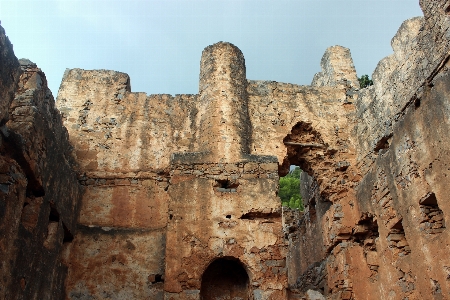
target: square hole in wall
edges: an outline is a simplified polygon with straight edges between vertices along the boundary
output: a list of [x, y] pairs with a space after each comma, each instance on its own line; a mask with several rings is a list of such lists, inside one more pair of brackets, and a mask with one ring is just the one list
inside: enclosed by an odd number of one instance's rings
[[438, 205], [437, 199], [434, 193], [429, 193], [421, 199], [420, 199], [419, 203], [421, 214], [421, 221], [419, 227], [420, 230], [426, 233], [431, 234], [435, 234], [443, 232], [445, 228], [445, 220], [443, 212]]

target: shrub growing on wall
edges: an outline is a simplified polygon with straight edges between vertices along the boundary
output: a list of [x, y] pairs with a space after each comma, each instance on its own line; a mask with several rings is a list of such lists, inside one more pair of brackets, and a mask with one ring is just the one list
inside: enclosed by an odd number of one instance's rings
[[360, 84], [360, 88], [365, 88], [369, 86], [373, 85], [373, 81], [370, 79], [368, 75], [362, 75], [358, 80]]
[[303, 210], [303, 204], [300, 193], [300, 173], [302, 172], [299, 167], [295, 167], [294, 169], [289, 172], [286, 176], [280, 178], [279, 185], [279, 192], [278, 194], [282, 201], [282, 205], [292, 208]]

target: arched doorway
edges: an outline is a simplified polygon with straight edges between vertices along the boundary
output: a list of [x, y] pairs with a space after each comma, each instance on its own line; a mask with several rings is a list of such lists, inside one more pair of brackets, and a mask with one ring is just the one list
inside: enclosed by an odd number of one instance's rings
[[210, 264], [205, 271], [202, 276], [200, 295], [200, 299], [205, 300], [227, 299], [234, 300], [249, 300], [249, 277], [241, 262], [237, 259], [233, 257], [225, 257], [217, 259]]

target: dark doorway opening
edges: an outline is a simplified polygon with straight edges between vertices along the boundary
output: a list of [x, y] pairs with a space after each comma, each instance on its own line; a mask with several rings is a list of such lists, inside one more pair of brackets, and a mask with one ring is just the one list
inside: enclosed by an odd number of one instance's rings
[[208, 266], [203, 275], [202, 278], [200, 294], [200, 299], [205, 300], [228, 299], [236, 300], [240, 299], [245, 300], [249, 300], [249, 278], [247, 273], [240, 261], [238, 259], [231, 257], [223, 257], [225, 258], [220, 258], [214, 261]]

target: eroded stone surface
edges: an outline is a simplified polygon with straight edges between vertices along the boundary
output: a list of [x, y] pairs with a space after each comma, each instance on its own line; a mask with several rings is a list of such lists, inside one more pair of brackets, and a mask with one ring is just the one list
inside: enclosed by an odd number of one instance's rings
[[70, 155], [67, 131], [62, 125], [62, 120], [47, 84], [44, 73], [32, 62], [25, 59], [17, 60], [13, 54], [12, 47], [4, 33], [4, 29], [0, 27], [0, 72], [1, 122], [0, 145], [0, 279], [0, 299], [59, 299], [64, 297], [64, 282], [67, 272], [67, 267], [61, 264], [60, 256], [63, 249], [70, 244], [76, 231], [76, 225], [81, 195], [81, 188], [73, 170], [74, 162]]
[[[57, 104], [62, 116], [56, 110], [43, 73], [29, 60], [16, 60], [4, 32], [0, 27], [1, 83], [0, 206], [0, 254], [7, 259], [1, 261], [0, 299], [190, 299], [234, 297], [261, 299], [443, 299], [450, 297], [448, 249], [448, 151], [450, 74], [448, 64], [449, 42], [448, 3], [423, 0], [420, 4], [425, 16], [406, 20], [392, 40], [393, 54], [382, 60], [373, 74], [374, 86], [360, 90], [349, 50], [341, 46], [328, 47], [321, 61], [322, 71], [315, 76], [310, 86], [246, 79], [244, 55], [235, 45], [221, 42], [204, 49], [200, 64], [199, 95], [150, 95], [132, 92], [128, 74], [104, 70], [67, 70], [59, 90]], [[279, 177], [287, 173], [292, 163], [303, 168], [301, 192], [305, 206], [304, 212], [282, 208], [277, 193]]]

